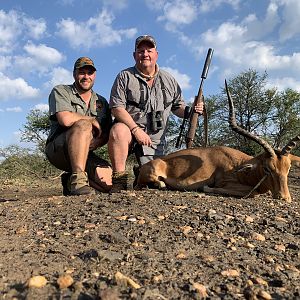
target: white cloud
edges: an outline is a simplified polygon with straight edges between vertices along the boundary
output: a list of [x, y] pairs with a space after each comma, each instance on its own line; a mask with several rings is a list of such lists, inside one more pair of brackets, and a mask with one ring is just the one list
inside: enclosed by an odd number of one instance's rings
[[23, 111], [21, 107], [19, 106], [15, 107], [12, 107], [6, 108], [6, 111], [9, 112], [22, 112]]
[[206, 13], [214, 10], [219, 7], [223, 4], [227, 4], [231, 6], [235, 9], [238, 9], [240, 2], [240, 0], [201, 0], [200, 7], [200, 11], [204, 13]]
[[44, 36], [44, 35], [46, 32], [46, 24], [45, 20], [41, 19], [24, 18], [24, 23], [27, 33], [29, 37], [35, 39], [39, 39]]
[[19, 40], [22, 38], [31, 38], [36, 39], [40, 38], [45, 34], [46, 30], [46, 22], [42, 19], [35, 19], [28, 17], [23, 13], [18, 12], [14, 10], [7, 12], [0, 10], [0, 53], [10, 53], [19, 46]]
[[236, 25], [232, 23], [223, 23], [216, 31], [209, 30], [205, 33], [203, 35], [202, 41], [204, 41], [200, 48], [195, 47], [194, 50], [196, 52], [203, 49], [203, 45], [210, 45], [216, 49], [215, 53], [227, 69], [227, 64], [231, 64], [232, 68], [242, 69], [246, 67], [255, 69], [259, 71], [263, 71], [267, 70], [268, 73], [272, 71], [280, 72], [282, 76], [293, 73], [296, 75], [300, 76], [300, 53], [295, 53], [291, 55], [278, 55], [276, 52], [277, 49], [271, 44], [266, 43], [249, 39], [248, 32], [248, 28], [245, 26]]
[[47, 111], [49, 110], [49, 106], [50, 105], [41, 103], [36, 105], [35, 105], [33, 109], [36, 109], [42, 111]]
[[163, 20], [165, 19], [170, 23], [179, 24], [177, 25], [184, 24], [189, 24], [193, 22], [196, 18], [197, 15], [196, 10], [196, 6], [191, 2], [187, 2], [178, 0], [172, 3], [168, 2], [164, 7], [164, 16], [160, 18]]
[[169, 1], [166, 0], [149, 0], [145, 1], [145, 3], [148, 7], [150, 9], [159, 11], [163, 9], [165, 4]]
[[164, 5], [163, 10], [164, 14], [163, 15], [158, 17], [158, 21], [166, 21], [166, 23], [165, 28], [170, 31], [176, 31], [178, 26], [185, 25], [189, 24], [196, 20], [197, 16], [197, 8], [193, 1], [189, 1], [175, 0], [176, 1], [168, 2]]
[[24, 46], [24, 50], [32, 57], [36, 60], [40, 62], [50, 64], [52, 65], [61, 63], [63, 59], [63, 55], [58, 51], [55, 48], [49, 47], [43, 44], [35, 45], [33, 43], [29, 43]]
[[17, 41], [18, 36], [20, 35], [22, 31], [22, 27], [19, 21], [19, 16], [16, 11], [11, 11], [7, 13], [6, 13], [2, 10], [0, 10], [0, 52], [7, 53], [11, 52], [12, 49], [15, 41]]
[[98, 16], [92, 17], [85, 22], [77, 22], [69, 18], [67, 19], [62, 19], [57, 25], [58, 30], [57, 34], [67, 40], [73, 48], [84, 47], [88, 49], [92, 47], [98, 47], [111, 46], [115, 44], [120, 44], [123, 38], [131, 38], [135, 36], [137, 32], [136, 28], [125, 29], [121, 29], [117, 30], [113, 29], [112, 24], [114, 20], [114, 16], [106, 10], [104, 9]]
[[178, 82], [182, 90], [190, 89], [191, 88], [190, 81], [191, 80], [189, 76], [185, 74], [180, 73], [177, 69], [173, 69], [169, 67], [162, 67], [160, 68], [168, 72], [174, 76], [174, 77]]
[[54, 65], [58, 65], [64, 60], [64, 56], [60, 52], [53, 48], [47, 46], [43, 44], [36, 45], [30, 42], [23, 47], [28, 56], [22, 55], [24, 56], [15, 56], [14, 60], [15, 67], [20, 71], [26, 72], [26, 73], [30, 72], [34, 72], [43, 73], [48, 72]]
[[278, 2], [283, 5], [282, 10], [282, 24], [279, 31], [280, 38], [281, 42], [283, 42], [294, 37], [295, 35], [299, 35], [300, 31], [300, 2], [297, 0], [278, 0], [273, 2]]
[[51, 78], [49, 82], [47, 82], [46, 86], [48, 89], [60, 84], [72, 84], [74, 81], [72, 72], [63, 68], [59, 67], [52, 69], [51, 75], [50, 73]]
[[11, 79], [5, 76], [1, 73], [0, 74], [0, 88], [1, 100], [22, 99], [35, 98], [39, 95], [39, 89], [34, 88], [30, 86], [21, 78]]
[[0, 56], [0, 72], [2, 72], [6, 70], [7, 68], [11, 67], [12, 63], [12, 57], [10, 56]]
[[281, 78], [272, 78], [268, 80], [267, 88], [272, 88], [275, 86], [278, 90], [283, 91], [287, 88], [287, 87], [297, 91], [298, 92], [300, 92], [300, 81], [295, 79], [296, 78], [288, 77], [283, 77]]
[[272, 33], [275, 28], [275, 26], [279, 24], [280, 21], [278, 13], [278, 6], [274, 3], [270, 3], [267, 9], [266, 15], [264, 19], [262, 20], [258, 20], [256, 15], [255, 14], [251, 14], [249, 15], [243, 20], [242, 25], [247, 27], [247, 38], [249, 39], [253, 39], [257, 40], [262, 38], [263, 37], [268, 37], [269, 34]]

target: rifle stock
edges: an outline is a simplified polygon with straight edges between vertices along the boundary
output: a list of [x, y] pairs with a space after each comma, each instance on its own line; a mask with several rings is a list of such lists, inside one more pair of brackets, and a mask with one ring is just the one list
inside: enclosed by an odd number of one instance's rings
[[208, 141], [208, 133], [207, 135], [208, 127], [207, 115], [204, 100], [202, 87], [203, 85], [204, 79], [206, 79], [208, 71], [211, 61], [213, 53], [213, 49], [209, 48], [201, 76], [201, 80], [197, 96], [195, 98], [193, 103], [189, 121], [189, 127], [186, 136], [186, 144], [187, 148], [191, 148], [193, 145], [193, 141], [195, 136], [196, 130], [198, 123], [198, 119], [199, 115], [198, 113], [194, 111], [195, 106], [203, 102], [203, 108], [204, 124], [205, 136], [204, 140], [205, 146], [204, 144], [205, 147]]

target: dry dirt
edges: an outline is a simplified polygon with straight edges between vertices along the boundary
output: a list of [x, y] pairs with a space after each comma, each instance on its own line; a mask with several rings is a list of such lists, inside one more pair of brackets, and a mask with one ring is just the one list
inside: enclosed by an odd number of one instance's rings
[[[101, 299], [105, 300], [130, 299], [300, 299], [300, 173], [294, 172], [290, 179], [290, 190], [294, 199], [292, 203], [275, 200], [266, 195], [251, 199], [239, 199], [192, 192], [177, 192], [152, 190], [130, 191], [112, 195], [102, 194], [92, 197], [62, 197], [58, 181], [35, 181], [29, 184], [6, 181], [2, 182], [0, 192], [0, 299], [73, 299], [84, 300]], [[38, 275], [47, 280], [42, 287], [28, 287], [29, 279]], [[66, 279], [65, 287], [59, 285], [59, 278]]]

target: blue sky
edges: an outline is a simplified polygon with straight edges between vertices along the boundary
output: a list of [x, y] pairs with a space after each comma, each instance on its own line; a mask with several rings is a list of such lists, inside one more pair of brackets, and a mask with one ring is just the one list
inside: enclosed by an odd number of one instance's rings
[[75, 0], [0, 0], [0, 147], [19, 143], [20, 130], [25, 123], [28, 112], [34, 108], [47, 109], [48, 96], [53, 86], [62, 83], [69, 84], [73, 82], [72, 71], [74, 61], [81, 56], [88, 56], [93, 59], [98, 70], [94, 90], [108, 99], [114, 79], [119, 71], [134, 64], [132, 54], [136, 37], [143, 34], [151, 34], [156, 38], [159, 52], [158, 66], [171, 72], [180, 83], [186, 100], [190, 102], [198, 90], [203, 64], [208, 48], [214, 48], [214, 53], [208, 77], [204, 83], [204, 95], [208, 96], [219, 93], [225, 78], [229, 79], [250, 68], [268, 73], [268, 84], [281, 90], [291, 88], [300, 92], [300, 0], [194, 0]]

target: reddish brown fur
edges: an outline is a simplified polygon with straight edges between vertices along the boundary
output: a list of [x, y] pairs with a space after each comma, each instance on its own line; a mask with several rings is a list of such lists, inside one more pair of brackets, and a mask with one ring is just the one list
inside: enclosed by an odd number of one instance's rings
[[292, 161], [296, 161], [300, 162], [300, 158], [290, 154], [282, 155], [278, 151], [274, 157], [265, 152], [256, 157], [250, 156], [238, 150], [223, 146], [215, 146], [217, 147], [184, 149], [177, 151], [162, 158], [151, 161], [141, 167], [137, 182], [137, 188], [141, 188], [151, 184], [157, 187], [167, 186], [168, 188], [185, 191], [198, 190], [226, 195], [239, 196], [246, 196], [258, 182], [262, 179], [265, 174], [264, 169], [270, 174], [267, 177], [255, 191], [250, 195], [252, 196], [270, 191], [274, 198], [281, 198], [287, 201], [291, 201], [291, 197], [289, 191], [287, 178]]

